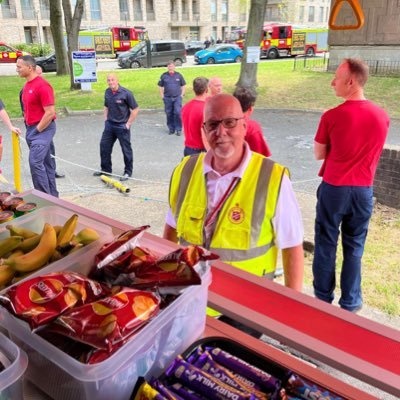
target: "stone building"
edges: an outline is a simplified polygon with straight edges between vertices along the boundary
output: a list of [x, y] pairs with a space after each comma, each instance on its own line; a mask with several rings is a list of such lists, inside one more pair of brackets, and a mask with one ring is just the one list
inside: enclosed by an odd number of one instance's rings
[[[383, 72], [390, 73], [391, 70], [400, 70], [400, 0], [359, 0], [361, 6], [365, 17], [365, 24], [361, 29], [355, 30], [346, 30], [330, 31], [329, 37], [330, 53], [330, 69], [335, 69], [342, 59], [346, 57], [359, 57], [369, 62], [372, 71], [382, 68]], [[349, 7], [342, 7], [338, 16], [337, 25], [354, 25], [356, 21], [353, 10]]]
[[[224, 39], [229, 36], [231, 31], [238, 27], [246, 27], [250, 4], [250, 0], [85, 0], [85, 11], [81, 25], [81, 29], [99, 29], [114, 26], [143, 26], [147, 28], [150, 39], [167, 39], [171, 38], [184, 40], [190, 38], [202, 40], [209, 37]], [[0, 7], [0, 40], [9, 43], [52, 43], [49, 15], [49, 0], [3, 0]], [[326, 25], [329, 13], [330, 0], [269, 0], [266, 12], [266, 21], [277, 21], [311, 25]], [[73, 8], [77, 1], [71, 0]]]

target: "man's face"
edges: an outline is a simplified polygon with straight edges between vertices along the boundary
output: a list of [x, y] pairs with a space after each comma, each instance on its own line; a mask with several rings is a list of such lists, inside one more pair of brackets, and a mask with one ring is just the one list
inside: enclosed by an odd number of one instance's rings
[[212, 79], [209, 84], [210, 92], [211, 96], [212, 96], [223, 93], [222, 92], [222, 83], [220, 79]]
[[23, 78], [25, 78], [31, 74], [33, 70], [33, 67], [25, 62], [24, 60], [20, 59], [18, 59], [16, 65], [16, 70], [19, 76]]
[[206, 131], [206, 137], [215, 157], [222, 159], [227, 159], [242, 154], [244, 139], [246, 131], [246, 126], [243, 117], [243, 113], [239, 103], [234, 98], [228, 97], [224, 97], [222, 98], [218, 98], [218, 101], [214, 101], [210, 99], [210, 103], [206, 105], [204, 120], [206, 122], [214, 121], [215, 122], [229, 118], [237, 118], [236, 126], [232, 128], [225, 128], [221, 122], [214, 131]]
[[175, 71], [175, 64], [173, 63], [169, 63], [167, 67], [169, 72], [172, 73]]
[[350, 73], [347, 63], [342, 63], [337, 69], [334, 77], [331, 83], [331, 85], [333, 88], [337, 97], [346, 97], [349, 92], [351, 86], [350, 85], [351, 76]]
[[118, 89], [118, 80], [116, 76], [114, 75], [109, 75], [107, 78], [107, 83], [110, 89], [114, 91]]

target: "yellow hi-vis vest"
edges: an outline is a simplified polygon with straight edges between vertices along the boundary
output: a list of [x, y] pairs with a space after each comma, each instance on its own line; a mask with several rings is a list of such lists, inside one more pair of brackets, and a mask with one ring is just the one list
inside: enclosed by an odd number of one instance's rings
[[[252, 153], [252, 157], [244, 174], [231, 193], [220, 210], [210, 244], [209, 249], [219, 255], [222, 261], [259, 276], [276, 271], [277, 249], [274, 242], [275, 236], [272, 224], [283, 175], [288, 172], [286, 168], [257, 153]], [[175, 169], [171, 179], [169, 198], [170, 206], [177, 224], [177, 235], [181, 244], [189, 244], [204, 245], [204, 227], [207, 211], [207, 194], [205, 177], [203, 173], [203, 161], [205, 153], [197, 155], [186, 157]]]

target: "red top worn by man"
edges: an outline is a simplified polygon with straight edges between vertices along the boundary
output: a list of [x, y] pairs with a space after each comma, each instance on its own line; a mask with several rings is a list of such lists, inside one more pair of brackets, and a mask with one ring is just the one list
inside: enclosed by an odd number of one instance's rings
[[244, 114], [246, 125], [246, 133], [245, 140], [248, 144], [251, 150], [267, 157], [271, 157], [271, 152], [263, 135], [262, 129], [260, 125], [257, 121], [251, 120], [250, 117], [254, 110], [254, 107], [257, 95], [253, 89], [246, 87], [237, 87], [232, 95], [237, 98], [241, 104], [242, 110]]
[[55, 180], [55, 163], [51, 156], [50, 148], [56, 131], [55, 117], [56, 119], [54, 92], [50, 84], [39, 75], [36, 70], [36, 62], [32, 56], [27, 55], [18, 58], [16, 69], [19, 76], [26, 79], [22, 92], [22, 99], [24, 114], [24, 118], [26, 125], [26, 140], [29, 147], [29, 162], [33, 184], [34, 188], [51, 195], [58, 197]]
[[205, 103], [208, 93], [208, 79], [203, 77], [194, 78], [193, 85], [193, 90], [195, 94], [195, 98], [186, 103], [182, 109], [182, 121], [184, 130], [185, 140], [184, 156], [201, 153], [206, 150], [204, 144], [204, 140], [202, 132], [203, 116]]
[[339, 305], [344, 309], [354, 312], [358, 311], [362, 306], [361, 281], [361, 262], [370, 219], [373, 208], [373, 180], [381, 152], [387, 136], [389, 125], [389, 117], [384, 110], [365, 98], [363, 89], [368, 77], [368, 66], [360, 60], [352, 59], [345, 59], [338, 68], [331, 84], [337, 96], [346, 100], [340, 105], [323, 113], [315, 138], [314, 151], [316, 160], [324, 160], [320, 173], [323, 180], [317, 191], [317, 209], [315, 227], [315, 248], [313, 265], [314, 289], [316, 297], [331, 304], [334, 298], [335, 280], [336, 253], [339, 231], [342, 236], [343, 260], [340, 280], [341, 294]]

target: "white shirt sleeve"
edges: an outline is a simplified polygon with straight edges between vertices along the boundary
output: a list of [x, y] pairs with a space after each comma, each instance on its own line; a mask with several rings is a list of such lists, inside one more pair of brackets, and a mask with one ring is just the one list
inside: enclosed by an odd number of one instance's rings
[[173, 216], [171, 208], [169, 208], [166, 217], [166, 224], [167, 224], [171, 227], [176, 229], [176, 222], [174, 216]]
[[295, 194], [292, 187], [292, 184], [288, 176], [285, 174], [282, 180], [280, 192], [277, 203], [275, 216], [272, 221], [275, 232], [276, 240], [276, 244], [279, 249], [284, 249], [297, 246], [303, 243], [304, 231], [301, 213]]

